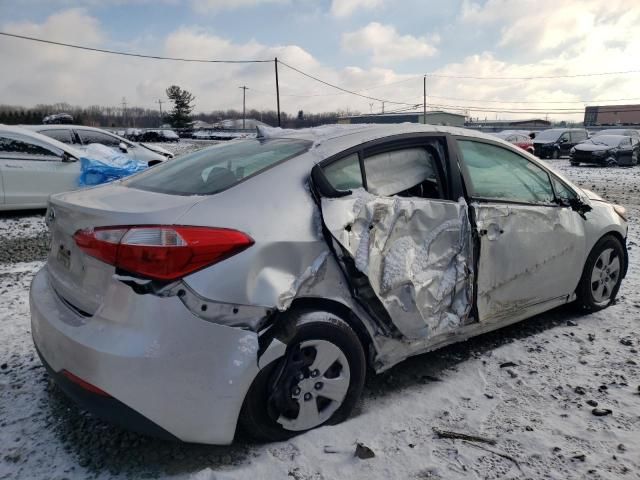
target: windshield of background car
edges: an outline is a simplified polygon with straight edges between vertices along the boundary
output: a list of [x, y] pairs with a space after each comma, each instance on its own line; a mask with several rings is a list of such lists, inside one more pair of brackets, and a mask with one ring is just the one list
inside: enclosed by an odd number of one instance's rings
[[226, 189], [279, 163], [301, 154], [309, 149], [311, 142], [305, 140], [285, 139], [273, 139], [269, 140], [258, 140], [236, 141], [215, 146], [186, 155], [176, 160], [161, 164], [124, 182], [128, 187], [162, 193], [181, 195], [210, 195]]
[[589, 140], [592, 143], [599, 145], [606, 145], [612, 147], [616, 147], [620, 145], [620, 141], [624, 139], [619, 136], [603, 135], [602, 134]]
[[541, 132], [537, 134], [535, 139], [536, 141], [555, 142], [560, 136], [563, 131], [561, 130], [547, 130]]

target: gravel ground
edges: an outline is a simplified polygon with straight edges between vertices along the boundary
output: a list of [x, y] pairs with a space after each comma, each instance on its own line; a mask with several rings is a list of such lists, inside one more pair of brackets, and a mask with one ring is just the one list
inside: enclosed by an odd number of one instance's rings
[[[578, 315], [567, 306], [461, 344], [407, 360], [383, 374], [368, 379], [362, 405], [352, 419], [340, 425], [322, 428], [282, 443], [256, 445], [241, 439], [234, 446], [218, 447], [168, 443], [129, 433], [104, 423], [79, 410], [50, 383], [34, 351], [30, 338], [28, 287], [34, 272], [42, 266], [46, 253], [46, 236], [42, 213], [21, 215], [0, 214], [0, 333], [4, 347], [0, 352], [0, 479], [129, 478], [192, 478], [198, 480], [237, 478], [283, 478], [306, 479], [359, 478], [559, 478], [640, 478], [640, 371], [638, 353], [640, 342], [640, 273], [638, 252], [640, 207], [640, 168], [624, 170], [569, 166], [566, 159], [552, 163], [580, 185], [627, 207], [631, 220], [629, 237], [630, 271], [615, 306], [591, 315]], [[439, 438], [432, 432], [433, 427], [496, 439], [495, 445]], [[374, 451], [375, 457], [364, 461], [353, 457], [356, 442], [363, 442]], [[613, 410], [611, 415], [599, 417], [592, 413], [595, 404]]]

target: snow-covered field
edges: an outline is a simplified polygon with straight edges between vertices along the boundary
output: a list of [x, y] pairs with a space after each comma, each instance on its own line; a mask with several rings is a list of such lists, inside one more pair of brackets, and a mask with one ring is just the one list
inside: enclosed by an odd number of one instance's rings
[[[195, 480], [276, 478], [307, 479], [456, 479], [471, 478], [514, 479], [518, 478], [593, 479], [640, 478], [640, 257], [640, 169], [607, 169], [569, 166], [566, 160], [553, 162], [575, 182], [627, 207], [631, 220], [629, 243], [631, 266], [616, 304], [604, 311], [581, 317], [568, 306], [452, 347], [410, 359], [379, 376], [369, 378], [361, 407], [349, 421], [303, 434], [287, 442], [259, 445], [242, 440], [229, 448], [166, 443], [119, 430], [81, 412], [50, 384], [30, 340], [28, 287], [34, 271], [41, 266], [45, 251], [43, 215], [0, 215], [0, 355], [0, 479], [153, 478], [190, 478]], [[495, 444], [438, 437], [433, 428], [484, 437]], [[358, 441], [370, 448], [376, 456], [365, 460], [353, 456]], [[596, 407], [613, 411], [610, 415], [596, 416], [591, 411]]]

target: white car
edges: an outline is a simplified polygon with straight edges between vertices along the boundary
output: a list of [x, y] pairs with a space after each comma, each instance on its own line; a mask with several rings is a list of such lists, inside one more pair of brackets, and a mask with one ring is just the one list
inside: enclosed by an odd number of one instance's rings
[[123, 137], [102, 129], [80, 125], [53, 124], [49, 125], [25, 125], [24, 128], [40, 133], [66, 144], [71, 145], [82, 150], [88, 145], [94, 143], [101, 144], [120, 151], [132, 159], [145, 162], [150, 166], [160, 163], [175, 156], [172, 153], [161, 147], [132, 142]]
[[41, 208], [46, 207], [48, 199], [51, 194], [77, 189], [80, 172], [80, 159], [83, 152], [71, 146], [40, 134], [19, 127], [0, 125], [0, 210], [11, 210]]
[[396, 125], [341, 125], [299, 130], [263, 130], [261, 138], [222, 143], [160, 165], [122, 181], [95, 188], [52, 196], [46, 218], [52, 238], [48, 262], [34, 278], [30, 291], [31, 330], [36, 348], [56, 384], [85, 408], [126, 427], [168, 438], [215, 444], [231, 443], [239, 423], [251, 436], [278, 441], [313, 428], [345, 420], [359, 400], [367, 373], [381, 372], [409, 357], [504, 326], [573, 301], [587, 312], [606, 308], [614, 301], [628, 265], [626, 210], [574, 185], [522, 149], [489, 135], [465, 129], [404, 123]]

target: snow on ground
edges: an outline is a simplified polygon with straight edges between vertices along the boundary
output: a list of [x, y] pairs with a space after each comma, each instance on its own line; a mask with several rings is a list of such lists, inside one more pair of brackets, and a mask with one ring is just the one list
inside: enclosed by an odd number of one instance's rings
[[[28, 263], [12, 261], [10, 254], [0, 258], [0, 333], [4, 348], [0, 349], [0, 479], [153, 478], [187, 478], [196, 480], [273, 478], [312, 479], [355, 478], [449, 479], [468, 478], [511, 479], [519, 478], [590, 479], [640, 478], [640, 291], [640, 259], [637, 254], [640, 240], [640, 169], [607, 169], [569, 166], [566, 160], [552, 162], [573, 181], [627, 207], [631, 220], [629, 239], [631, 266], [615, 306], [591, 315], [578, 315], [568, 306], [469, 341], [408, 360], [382, 374], [368, 379], [362, 404], [352, 418], [340, 425], [324, 427], [284, 442], [256, 446], [242, 438], [234, 446], [218, 447], [167, 443], [122, 431], [79, 411], [48, 380], [31, 344], [27, 292], [30, 279], [44, 258], [46, 250], [39, 244], [31, 246], [32, 257]], [[13, 241], [14, 228], [22, 223], [40, 224], [42, 217], [9, 217], [0, 213], [0, 231], [12, 232], [0, 238], [0, 251], [19, 247]], [[439, 438], [433, 428], [495, 439], [495, 444]], [[353, 455], [357, 441], [372, 449], [376, 457], [361, 460]], [[595, 416], [591, 411], [596, 407], [613, 411], [609, 416]]]

